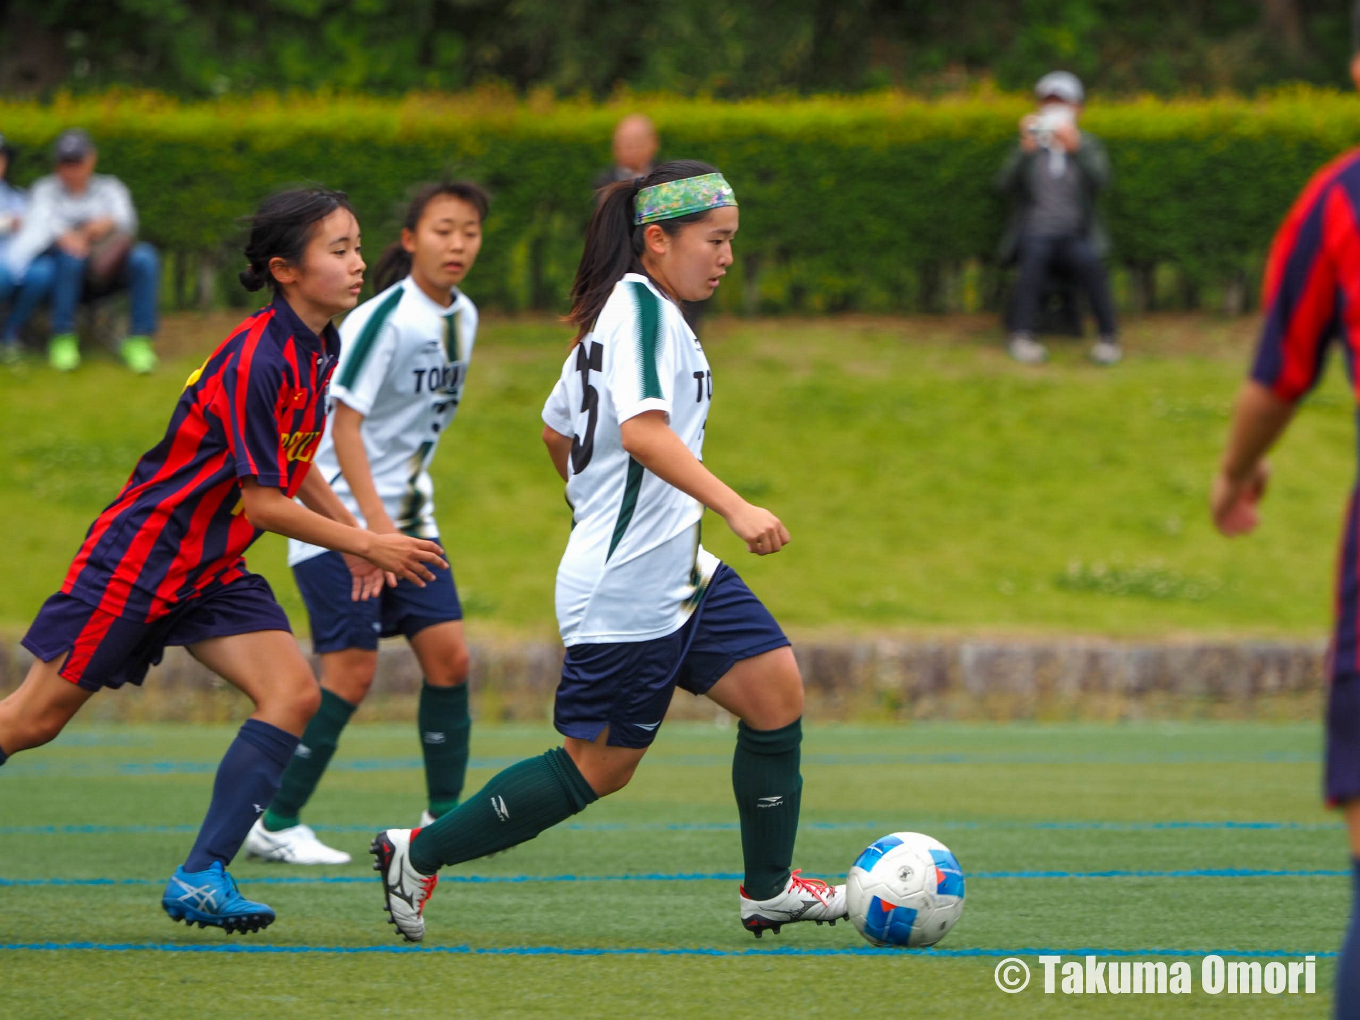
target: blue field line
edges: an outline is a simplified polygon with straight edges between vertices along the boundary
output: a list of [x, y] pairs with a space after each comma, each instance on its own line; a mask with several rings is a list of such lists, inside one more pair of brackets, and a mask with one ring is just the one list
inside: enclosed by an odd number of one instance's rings
[[[1271, 831], [1304, 832], [1340, 831], [1345, 827], [1339, 822], [1248, 821], [1023, 821], [1002, 819], [994, 820], [898, 820], [892, 821], [803, 822], [801, 831], [867, 831], [884, 833], [905, 827], [934, 831], [1097, 831], [1120, 832], [1170, 831]], [[0, 836], [71, 835], [183, 835], [197, 832], [198, 825], [134, 824], [128, 825], [73, 824], [58, 825], [0, 825]], [[691, 823], [633, 822], [580, 822], [560, 824], [552, 831], [606, 832], [739, 832], [737, 822]], [[375, 833], [385, 827], [377, 821], [363, 824], [312, 824], [314, 831], [333, 833]]]
[[[1109, 869], [1096, 871], [1020, 870], [976, 871], [967, 873], [967, 880], [1046, 880], [1140, 878], [1292, 878], [1347, 877], [1354, 873], [1349, 869], [1297, 869], [1206, 868], [1161, 870], [1133, 869]], [[607, 875], [448, 875], [441, 876], [441, 882], [459, 884], [597, 883], [640, 882], [742, 881], [743, 875], [737, 872], [653, 872]], [[0, 887], [58, 887], [159, 886], [165, 884], [163, 879], [131, 878], [54, 878], [15, 879], [0, 878]], [[240, 879], [250, 885], [273, 885], [278, 886], [375, 884], [376, 880], [370, 875], [323, 876], [248, 876]]]
[[950, 948], [897, 949], [856, 946], [840, 948], [819, 948], [786, 946], [732, 950], [709, 947], [571, 947], [547, 946], [473, 947], [466, 945], [438, 946], [387, 945], [357, 946], [300, 946], [230, 943], [153, 943], [37, 942], [33, 943], [0, 943], [0, 951], [84, 951], [185, 953], [303, 954], [336, 955], [363, 954], [406, 955], [439, 954], [486, 956], [588, 956], [767, 957], [844, 957], [848, 956], [942, 958], [1000, 958], [1057, 955], [1070, 958], [1088, 956], [1126, 958], [1153, 957], [1195, 958], [1214, 954], [1229, 959], [1301, 959], [1307, 955], [1322, 960], [1337, 958], [1334, 951], [1311, 952], [1280, 950], [1058, 948], [1038, 947], [1006, 948]]
[[[887, 754], [803, 753], [803, 765], [829, 766], [906, 765], [1156, 765], [1285, 764], [1316, 764], [1321, 760], [1318, 752], [1270, 752], [1213, 754], [1132, 752], [1079, 754], [1011, 753], [951, 753]], [[215, 773], [218, 760], [97, 762], [93, 761], [25, 762], [5, 766], [7, 775], [75, 776], [96, 775], [144, 776]], [[423, 770], [423, 759], [403, 757], [339, 760], [330, 764], [330, 771], [355, 773]], [[648, 768], [728, 766], [731, 755], [717, 754], [668, 755], [662, 753], [649, 760]], [[515, 757], [471, 758], [469, 769], [502, 769], [522, 759]]]

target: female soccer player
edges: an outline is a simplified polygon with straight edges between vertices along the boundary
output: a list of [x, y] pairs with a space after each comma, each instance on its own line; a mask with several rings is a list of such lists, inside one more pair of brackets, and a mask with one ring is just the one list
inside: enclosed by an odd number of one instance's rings
[[473, 860], [523, 842], [626, 785], [658, 731], [676, 686], [708, 697], [740, 718], [732, 777], [741, 823], [745, 877], [739, 900], [741, 924], [756, 934], [797, 920], [833, 921], [845, 915], [845, 890], [789, 871], [799, 815], [802, 681], [788, 641], [771, 615], [734, 572], [700, 547], [699, 533], [704, 507], [712, 508], [758, 556], [778, 552], [791, 538], [774, 514], [748, 503], [701, 464], [702, 439], [712, 393], [712, 375], [701, 347], [680, 312], [680, 302], [708, 300], [730, 265], [739, 212], [732, 190], [713, 166], [679, 160], [604, 190], [591, 222], [573, 290], [574, 348], [545, 407], [543, 437], [554, 465], [565, 481], [574, 525], [557, 577], [556, 605], [566, 658], [555, 704], [555, 723], [566, 745], [518, 763], [429, 827], [385, 830], [372, 843], [392, 924], [411, 942], [424, 937], [423, 909], [442, 866]]
[[172, 919], [238, 932], [259, 930], [274, 921], [274, 910], [243, 898], [226, 868], [271, 796], [319, 699], [316, 682], [265, 579], [248, 572], [241, 554], [266, 530], [340, 550], [349, 557], [352, 597], [370, 598], [398, 576], [417, 584], [435, 580], [431, 568], [447, 567], [435, 542], [397, 534], [378, 535], [361, 528], [311, 465], [324, 426], [324, 391], [339, 354], [339, 336], [329, 320], [356, 303], [363, 272], [358, 225], [344, 194], [318, 189], [285, 191], [264, 201], [254, 218], [241, 279], [248, 290], [272, 287], [274, 301], [246, 320], [190, 375], [163, 439], [139, 460], [126, 487], [92, 525], [59, 592], [47, 600], [22, 643], [38, 659], [18, 689], [0, 703], [0, 765], [8, 755], [49, 742], [97, 690], [139, 683], [167, 645], [185, 645], [196, 658], [251, 698], [256, 708], [222, 758], [207, 815], [189, 855], [165, 887], [161, 904]]
[[[489, 199], [475, 183], [428, 184], [417, 192], [406, 214], [401, 237], [383, 254], [375, 274], [380, 293], [347, 317], [340, 330], [343, 346], [331, 393], [333, 409], [315, 463], [350, 512], [377, 534], [402, 533], [439, 541], [428, 466], [459, 405], [477, 326], [477, 308], [457, 289], [478, 256]], [[421, 822], [426, 825], [456, 805], [465, 777], [470, 726], [466, 683], [468, 664], [459, 599], [450, 570], [436, 569], [434, 581], [423, 587], [404, 581], [370, 601], [351, 601], [349, 572], [340, 553], [296, 540], [290, 542], [289, 560], [309, 613], [314, 652], [321, 658], [321, 703], [282, 779], [278, 795], [247, 836], [246, 852], [263, 859], [302, 864], [345, 864], [350, 854], [325, 846], [299, 817], [334, 753], [342, 730], [371, 686], [376, 668], [379, 638], [401, 634], [408, 639], [425, 675], [417, 716], [425, 764], [428, 805]]]

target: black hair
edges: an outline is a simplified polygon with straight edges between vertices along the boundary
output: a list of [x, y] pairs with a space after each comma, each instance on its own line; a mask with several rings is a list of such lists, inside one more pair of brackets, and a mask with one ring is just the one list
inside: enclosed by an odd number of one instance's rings
[[268, 265], [275, 257], [296, 265], [300, 262], [317, 223], [339, 208], [354, 212], [345, 193], [315, 186], [280, 191], [267, 197], [247, 221], [251, 230], [244, 251], [248, 266], [239, 275], [240, 282], [249, 291], [257, 291], [267, 285], [277, 293], [279, 286]]
[[[408, 206], [402, 222], [403, 229], [415, 231], [420, 220], [430, 202], [439, 197], [449, 196], [462, 200], [476, 210], [479, 221], [484, 222], [489, 211], [490, 199], [488, 192], [479, 185], [470, 181], [446, 181], [421, 185], [416, 190]], [[375, 289], [381, 292], [411, 273], [412, 257], [399, 240], [388, 245], [378, 260], [373, 276]]]
[[[698, 160], [676, 160], [659, 165], [648, 175], [608, 185], [597, 194], [596, 207], [587, 231], [582, 255], [571, 291], [572, 307], [565, 320], [578, 327], [574, 342], [579, 342], [589, 331], [619, 280], [628, 272], [645, 273], [641, 263], [646, 225], [634, 225], [634, 203], [639, 190], [660, 184], [720, 172], [714, 167]], [[676, 235], [685, 225], [703, 220], [711, 209], [654, 222], [668, 235]]]

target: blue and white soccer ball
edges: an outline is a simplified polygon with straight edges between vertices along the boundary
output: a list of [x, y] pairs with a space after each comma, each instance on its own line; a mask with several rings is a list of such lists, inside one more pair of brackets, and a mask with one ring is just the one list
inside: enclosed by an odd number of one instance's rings
[[849, 871], [846, 888], [848, 917], [863, 937], [876, 946], [921, 947], [936, 944], [950, 931], [963, 913], [965, 888], [964, 877], [956, 857], [946, 846], [929, 836], [913, 832], [897, 832], [878, 839], [862, 852]]

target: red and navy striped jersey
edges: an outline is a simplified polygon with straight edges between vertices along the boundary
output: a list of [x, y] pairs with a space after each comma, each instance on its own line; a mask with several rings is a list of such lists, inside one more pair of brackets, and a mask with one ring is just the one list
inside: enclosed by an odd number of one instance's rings
[[262, 534], [243, 514], [240, 480], [250, 478], [294, 497], [305, 478], [323, 434], [327, 386], [341, 347], [338, 332], [329, 323], [318, 338], [279, 296], [273, 303], [245, 320], [188, 379], [163, 439], [140, 459], [124, 489], [94, 522], [62, 585], [62, 592], [117, 615], [149, 621], [167, 613], [175, 604], [245, 575], [244, 551]]
[[[1305, 187], [1277, 233], [1267, 264], [1263, 289], [1265, 320], [1251, 376], [1284, 401], [1295, 402], [1307, 394], [1321, 378], [1330, 344], [1339, 342], [1352, 381], [1360, 348], [1360, 150], [1350, 151], [1321, 169]], [[1360, 500], [1353, 491], [1347, 513], [1337, 573], [1335, 632], [1330, 657], [1333, 676], [1360, 672]]]

